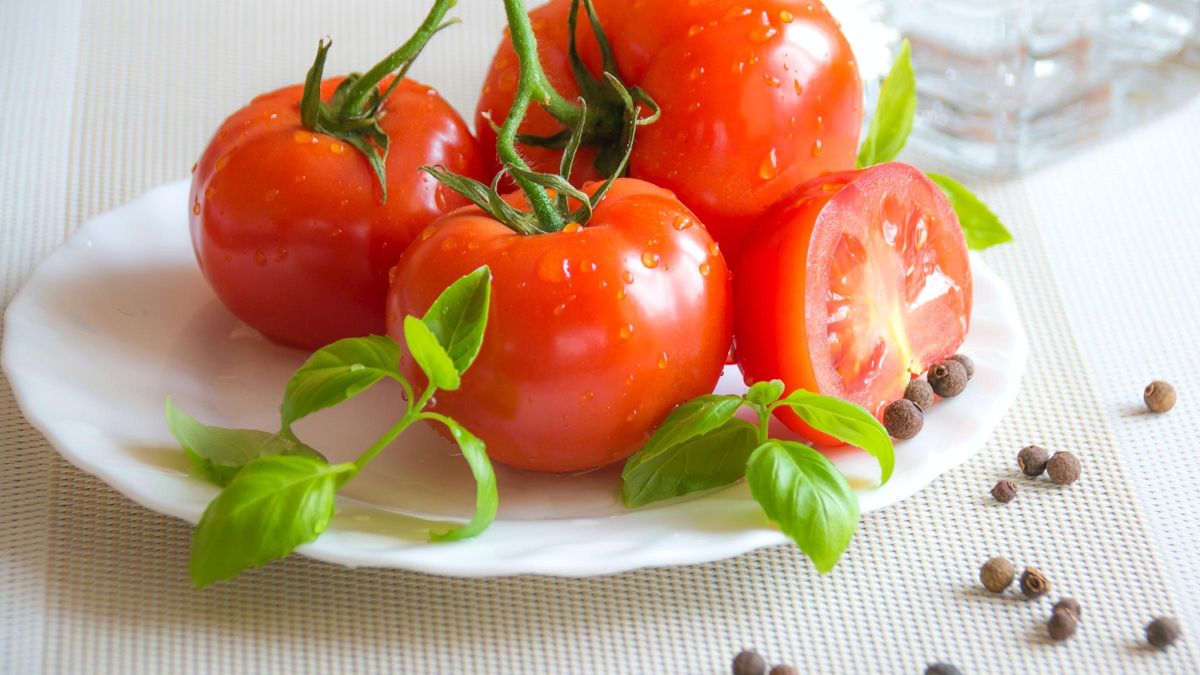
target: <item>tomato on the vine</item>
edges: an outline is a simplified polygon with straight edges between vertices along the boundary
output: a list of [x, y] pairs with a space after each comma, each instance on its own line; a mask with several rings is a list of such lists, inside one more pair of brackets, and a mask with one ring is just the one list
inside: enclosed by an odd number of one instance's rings
[[[735, 354], [747, 381], [782, 379], [789, 390], [803, 389], [848, 400], [878, 415], [888, 402], [901, 398], [909, 381], [936, 362], [953, 355], [966, 337], [972, 304], [972, 282], [966, 246], [957, 216], [941, 191], [923, 173], [907, 165], [892, 163], [815, 179], [765, 217], [762, 233], [749, 242], [735, 269]], [[781, 407], [776, 413], [792, 430], [820, 443], [837, 444], [835, 440], [808, 427], [791, 411]]]
[[[594, 4], [609, 40], [621, 80], [644, 89], [662, 109], [658, 121], [639, 130], [628, 174], [674, 191], [703, 221], [732, 260], [763, 213], [800, 184], [816, 176], [854, 168], [862, 114], [862, 87], [855, 59], [834, 18], [819, 1], [775, 0], [680, 2], [676, 0], [595, 0]], [[546, 78], [569, 101], [580, 93], [571, 66], [567, 17], [573, 0], [554, 0], [530, 13]], [[507, 35], [496, 53], [477, 108], [476, 126], [485, 146], [495, 139], [486, 119], [503, 120], [517, 88], [519, 64]], [[584, 18], [575, 29], [581, 59], [594, 74], [600, 74], [602, 60], [591, 28]], [[520, 130], [527, 135], [551, 136], [563, 126], [545, 110], [532, 110]], [[525, 144], [522, 150], [537, 170], [555, 167], [559, 151]], [[596, 149], [585, 147], [573, 181], [591, 180], [598, 175], [591, 162]], [[601, 128], [584, 141], [605, 146], [615, 142]], [[605, 125], [606, 111], [593, 109], [596, 124]]]
[[[191, 235], [199, 265], [219, 298], [234, 314], [273, 341], [310, 350], [341, 338], [382, 332], [388, 271], [418, 232], [437, 217], [468, 202], [419, 169], [425, 165], [440, 164], [457, 173], [482, 178], [490, 178], [492, 163], [455, 110], [433, 89], [405, 77], [392, 90], [393, 75], [371, 82], [358, 75], [364, 95], [362, 105], [335, 103], [335, 92], [345, 78], [319, 79], [327, 44], [323, 44], [308, 83], [315, 88], [311, 111], [317, 120], [306, 119], [302, 102], [306, 85], [289, 86], [258, 97], [229, 117], [216, 133], [193, 170], [189, 209]], [[389, 58], [404, 67], [437, 29], [449, 3], [439, 3], [413, 39]], [[389, 142], [382, 153], [379, 135], [370, 135], [372, 121]], [[337, 132], [342, 124], [352, 131]], [[320, 101], [327, 107], [315, 113]], [[355, 143], [367, 143], [365, 152]]]
[[[458, 391], [437, 393], [435, 409], [458, 420], [485, 441], [492, 459], [523, 469], [554, 472], [578, 471], [608, 465], [637, 451], [675, 405], [713, 390], [730, 344], [731, 324], [729, 270], [711, 238], [689, 210], [665, 190], [634, 179], [618, 179], [584, 226], [570, 224], [561, 232], [521, 235], [474, 206], [458, 210], [433, 223], [399, 260], [388, 300], [389, 335], [401, 339], [405, 315], [422, 315], [445, 286], [485, 263], [493, 274], [491, 311], [482, 349]], [[421, 378], [419, 369], [407, 354], [400, 365], [405, 377]], [[519, 208], [529, 208], [524, 196], [511, 195], [506, 198]], [[583, 187], [589, 196], [599, 187], [593, 183]]]

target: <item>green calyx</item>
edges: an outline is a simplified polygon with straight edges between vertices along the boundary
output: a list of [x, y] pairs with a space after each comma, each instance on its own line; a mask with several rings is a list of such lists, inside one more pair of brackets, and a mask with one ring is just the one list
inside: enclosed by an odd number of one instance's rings
[[[551, 148], [565, 148], [574, 132], [578, 130], [582, 132], [580, 145], [598, 148], [595, 163], [596, 168], [602, 175], [609, 176], [624, 171], [624, 140], [630, 131], [626, 127], [648, 125], [658, 120], [660, 113], [659, 106], [643, 88], [626, 86], [617, 76], [618, 67], [609, 41], [591, 0], [574, 0], [568, 16], [569, 42], [569, 55], [573, 73], [583, 101], [589, 113], [587, 117], [561, 105], [556, 105], [553, 96], [543, 107], [567, 128], [551, 136], [518, 135], [517, 139], [520, 144]], [[596, 78], [586, 66], [578, 52], [576, 37], [579, 9], [583, 5], [601, 54], [603, 78]], [[636, 116], [631, 122], [626, 114], [629, 99], [650, 112], [646, 117]]]
[[[557, 233], [571, 223], [586, 224], [595, 208], [617, 178], [625, 173], [638, 126], [651, 123], [658, 118], [658, 107], [642, 89], [626, 87], [616, 75], [616, 64], [590, 0], [583, 0], [604, 56], [605, 72], [602, 80], [593, 77], [579, 58], [573, 38], [580, 0], [575, 0], [570, 15], [572, 60], [583, 95], [576, 105], [564, 99], [552, 88], [538, 59], [537, 44], [523, 0], [504, 0], [513, 43], [520, 65], [520, 79], [505, 123], [495, 128], [497, 135], [497, 154], [503, 167], [490, 186], [467, 177], [454, 174], [439, 166], [422, 168], [442, 183], [470, 200], [491, 216], [521, 234]], [[578, 149], [585, 144], [601, 145], [597, 163], [609, 179], [590, 196], [571, 185], [569, 180]], [[523, 136], [518, 130], [531, 104], [536, 102], [565, 125], [562, 132], [543, 138]], [[564, 149], [558, 174], [535, 172], [516, 149], [518, 142]], [[529, 211], [518, 210], [503, 199], [497, 190], [504, 176], [508, 174], [524, 193], [530, 205]], [[647, 117], [640, 116], [644, 107], [652, 111]]]
[[[390, 141], [388, 136], [379, 125], [379, 121], [387, 112], [385, 104], [392, 91], [402, 81], [419, 54], [437, 32], [457, 22], [456, 20], [443, 21], [446, 14], [458, 0], [436, 0], [422, 24], [407, 42], [374, 66], [366, 74], [350, 73], [338, 86], [328, 101], [322, 100], [321, 91], [325, 60], [332, 43], [327, 38], [320, 41], [314, 62], [307, 74], [300, 103], [301, 123], [311, 131], [334, 137], [354, 147], [368, 160], [381, 188], [381, 203], [387, 202], [386, 162]], [[380, 83], [393, 72], [395, 77], [386, 89], [381, 89]]]

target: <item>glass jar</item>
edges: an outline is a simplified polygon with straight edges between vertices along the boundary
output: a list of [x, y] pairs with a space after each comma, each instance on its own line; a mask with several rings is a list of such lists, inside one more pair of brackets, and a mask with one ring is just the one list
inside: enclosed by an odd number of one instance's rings
[[830, 9], [837, 13], [859, 54], [865, 79], [884, 74], [872, 44], [887, 34], [895, 47], [900, 36], [909, 38], [918, 82], [919, 110], [912, 143], [921, 152], [987, 175], [1010, 175], [1029, 169], [1178, 105], [1200, 90], [1199, 0], [829, 0]]

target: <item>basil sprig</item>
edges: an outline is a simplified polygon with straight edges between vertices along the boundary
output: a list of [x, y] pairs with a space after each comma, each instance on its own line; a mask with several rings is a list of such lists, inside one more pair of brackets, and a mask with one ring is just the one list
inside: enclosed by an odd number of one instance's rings
[[[470, 522], [447, 532], [430, 532], [431, 540], [459, 540], [479, 535], [493, 522], [499, 505], [496, 478], [482, 441], [449, 417], [425, 409], [438, 389], [457, 390], [464, 374], [480, 351], [487, 322], [491, 285], [490, 269], [483, 266], [448, 286], [422, 318], [406, 317], [404, 325], [405, 346], [426, 376], [428, 384], [420, 393], [398, 372], [402, 346], [387, 337], [373, 336], [341, 340], [314, 353], [288, 381], [280, 409], [281, 429], [274, 433], [245, 429], [226, 429], [202, 424], [166, 401], [167, 425], [200, 474], [224, 488], [206, 509], [194, 533], [189, 569], [194, 585], [202, 587], [291, 554], [299, 546], [312, 541], [327, 529], [334, 515], [337, 491], [418, 419], [444, 425], [460, 447], [476, 482], [476, 508]], [[405, 391], [407, 404], [399, 421], [353, 462], [330, 464], [321, 454], [298, 439], [291, 425], [314, 412], [346, 402], [386, 378], [398, 382]]]
[[[755, 383], [744, 396], [714, 395], [700, 396], [676, 408], [640, 451], [627, 460], [622, 474], [624, 503], [632, 508], [692, 493], [727, 486], [745, 477], [753, 496], [767, 514], [810, 558], [821, 573], [831, 570], [849, 543], [861, 517], [857, 497], [837, 468], [823, 455], [804, 444], [771, 439], [768, 434], [770, 417], [777, 408], [788, 407], [814, 429], [866, 450], [880, 462], [882, 484], [891, 479], [895, 458], [892, 442], [883, 426], [865, 409], [842, 400], [798, 390], [783, 398], [784, 384], [778, 380]], [[742, 406], [751, 409], [758, 419], [755, 425], [734, 416]]]
[[[861, 145], [856, 168], [862, 168], [892, 161], [905, 146], [913, 126], [917, 105], [915, 74], [911, 62], [911, 50], [908, 40], [904, 40], [893, 66], [882, 85], [876, 107], [868, 132]], [[982, 250], [1001, 243], [1012, 241], [1013, 237], [997, 216], [979, 199], [960, 183], [946, 176], [931, 173], [927, 176], [943, 191], [958, 217], [969, 249]]]

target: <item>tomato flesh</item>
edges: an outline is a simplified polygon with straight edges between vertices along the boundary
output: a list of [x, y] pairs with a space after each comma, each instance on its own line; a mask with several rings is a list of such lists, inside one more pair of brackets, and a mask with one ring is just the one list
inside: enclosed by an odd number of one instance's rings
[[[893, 163], [816, 179], [766, 217], [763, 236], [749, 243], [735, 271], [735, 339], [737, 360], [748, 381], [782, 378], [789, 390], [800, 388], [849, 400], [879, 415], [886, 404], [901, 397], [910, 379], [960, 348], [969, 327], [972, 287], [967, 248], [956, 216], [939, 189], [915, 168]], [[822, 444], [837, 444], [834, 439], [809, 428], [788, 410], [779, 415], [794, 431]]]

